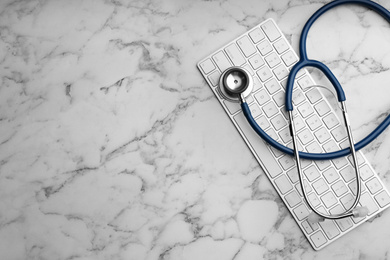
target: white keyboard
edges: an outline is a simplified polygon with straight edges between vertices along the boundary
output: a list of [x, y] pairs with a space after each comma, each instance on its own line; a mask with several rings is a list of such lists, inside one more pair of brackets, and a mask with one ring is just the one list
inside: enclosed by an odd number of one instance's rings
[[[307, 217], [311, 211], [302, 197], [294, 158], [270, 147], [251, 129], [240, 108], [240, 104], [224, 98], [218, 87], [219, 78], [222, 72], [232, 66], [240, 66], [246, 69], [252, 74], [254, 81], [254, 91], [246, 100], [256, 121], [268, 134], [279, 142], [292, 148], [292, 141], [288, 127], [287, 113], [284, 108], [286, 83], [289, 70], [299, 59], [286, 39], [271, 18], [248, 31], [202, 60], [197, 65], [200, 71], [255, 157], [263, 169], [311, 245], [315, 250], [319, 250], [390, 206], [390, 196], [386, 188], [362, 153], [358, 152], [358, 163], [361, 171], [362, 189], [360, 205], [368, 207], [369, 213], [366, 218], [346, 218], [334, 221], [330, 220], [313, 224], [308, 222]], [[349, 146], [344, 126], [320, 91], [314, 87], [315, 83], [306, 70], [297, 75], [293, 95], [295, 118], [295, 126], [298, 132], [300, 150], [317, 153], [335, 151]], [[329, 161], [316, 161], [302, 160], [302, 164], [309, 201], [320, 211], [334, 214], [343, 212], [352, 205], [356, 191], [356, 182], [352, 159], [350, 156]]]

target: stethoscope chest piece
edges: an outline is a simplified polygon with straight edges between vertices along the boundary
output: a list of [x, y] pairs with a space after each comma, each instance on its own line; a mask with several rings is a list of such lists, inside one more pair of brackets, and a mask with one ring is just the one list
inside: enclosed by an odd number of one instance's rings
[[227, 99], [234, 102], [240, 102], [241, 97], [245, 98], [249, 96], [252, 91], [253, 87], [253, 79], [251, 75], [250, 75], [248, 71], [240, 67], [231, 67], [226, 70], [223, 73], [220, 77], [219, 84], [219, 88], [223, 96]]

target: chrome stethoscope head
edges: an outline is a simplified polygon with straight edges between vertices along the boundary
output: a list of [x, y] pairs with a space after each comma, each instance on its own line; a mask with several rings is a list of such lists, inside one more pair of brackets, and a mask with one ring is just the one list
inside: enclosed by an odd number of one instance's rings
[[245, 100], [245, 98], [249, 96], [253, 89], [253, 79], [249, 72], [243, 68], [239, 67], [231, 67], [226, 69], [220, 77], [219, 84], [219, 89], [222, 95], [227, 99], [234, 102], [239, 102]]

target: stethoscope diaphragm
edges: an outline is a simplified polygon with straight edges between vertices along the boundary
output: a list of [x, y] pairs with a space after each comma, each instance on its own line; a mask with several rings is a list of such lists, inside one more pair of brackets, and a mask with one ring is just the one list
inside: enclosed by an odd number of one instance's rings
[[240, 67], [230, 67], [229, 69], [225, 70], [221, 76], [220, 75], [219, 87], [221, 94], [227, 99], [234, 102], [239, 102], [241, 98], [245, 98], [249, 96], [252, 91], [253, 87], [253, 79], [249, 72], [245, 69]]

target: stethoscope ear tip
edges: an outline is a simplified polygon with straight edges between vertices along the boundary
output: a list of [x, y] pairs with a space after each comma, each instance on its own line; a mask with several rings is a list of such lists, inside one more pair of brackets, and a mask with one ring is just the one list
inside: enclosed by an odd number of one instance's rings
[[365, 207], [356, 207], [352, 212], [354, 217], [363, 217], [367, 216], [369, 212], [367, 207], [363, 206]]
[[311, 212], [308, 217], [308, 219], [307, 219], [309, 223], [313, 224], [315, 223], [322, 222], [326, 219], [325, 218], [315, 213], [316, 212]]
[[[361, 218], [367, 216], [369, 212], [367, 207], [363, 206], [364, 207], [357, 207], [352, 210], [352, 214], [354, 218]], [[308, 217], [307, 220], [310, 224], [319, 223], [319, 222], [323, 222], [325, 219], [324, 217], [319, 215], [314, 212], [311, 212]], [[345, 216], [341, 216], [340, 218], [342, 218]]]

